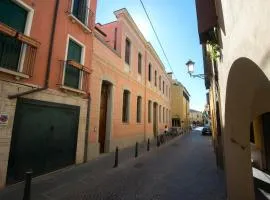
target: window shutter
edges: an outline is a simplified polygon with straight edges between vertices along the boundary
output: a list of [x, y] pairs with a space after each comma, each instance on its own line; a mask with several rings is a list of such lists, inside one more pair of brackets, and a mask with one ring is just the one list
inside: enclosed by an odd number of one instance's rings
[[27, 19], [28, 11], [27, 11], [10, 0], [0, 0], [0, 21], [5, 24], [15, 29], [19, 32], [24, 33], [26, 21]]

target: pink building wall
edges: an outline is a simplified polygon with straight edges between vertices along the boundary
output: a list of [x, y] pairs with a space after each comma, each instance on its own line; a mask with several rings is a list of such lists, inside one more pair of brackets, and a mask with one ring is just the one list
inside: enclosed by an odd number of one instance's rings
[[[104, 32], [106, 36], [102, 35], [99, 31], [95, 31], [93, 50], [94, 50], [92, 66], [93, 70], [91, 82], [91, 98], [92, 96], [90, 123], [90, 146], [92, 146], [89, 153], [98, 155], [99, 142], [99, 124], [100, 98], [102, 81], [109, 81], [112, 85], [112, 96], [111, 117], [109, 120], [111, 128], [107, 136], [107, 151], [112, 151], [116, 146], [123, 147], [134, 145], [136, 141], [139, 142], [154, 137], [153, 128], [153, 107], [152, 110], [152, 122], [148, 124], [148, 100], [152, 100], [152, 108], [155, 101], [158, 105], [158, 109], [157, 113], [159, 113], [159, 105], [169, 110], [171, 105], [169, 96], [165, 96], [159, 88], [154, 86], [154, 73], [155, 69], [169, 87], [171, 84], [171, 80], [165, 71], [162, 64], [144, 38], [125, 9], [116, 11], [117, 21], [103, 25], [97, 24], [98, 29]], [[122, 123], [123, 92], [125, 88], [130, 91], [130, 118], [129, 123]], [[131, 43], [131, 61], [129, 67], [125, 62], [125, 41], [127, 37]], [[142, 97], [141, 123], [136, 123], [137, 107], [137, 95]], [[170, 126], [170, 116], [164, 123], [159, 121], [159, 117], [157, 114], [158, 130], [159, 134], [163, 132], [165, 125]], [[138, 74], [138, 55], [139, 51], [142, 55], [142, 74]], [[151, 61], [152, 67], [152, 79], [151, 84], [148, 80], [148, 65]], [[117, 49], [114, 51], [114, 32], [116, 26], [117, 28]], [[158, 77], [157, 82], [158, 85]]]

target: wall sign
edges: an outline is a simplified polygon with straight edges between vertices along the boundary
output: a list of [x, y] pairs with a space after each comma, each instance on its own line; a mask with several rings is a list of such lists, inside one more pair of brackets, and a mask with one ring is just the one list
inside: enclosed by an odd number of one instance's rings
[[6, 114], [0, 113], [0, 125], [7, 125], [8, 123], [8, 114]]

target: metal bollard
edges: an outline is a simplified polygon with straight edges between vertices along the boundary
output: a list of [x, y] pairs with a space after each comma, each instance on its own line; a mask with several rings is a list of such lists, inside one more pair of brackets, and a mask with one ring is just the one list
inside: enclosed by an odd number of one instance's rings
[[136, 142], [135, 147], [135, 158], [138, 157], [138, 142]]
[[161, 146], [160, 145], [160, 139], [158, 135], [157, 137], [157, 147]]
[[116, 147], [115, 156], [115, 161], [114, 168], [118, 167], [118, 163], [119, 155], [118, 157], [119, 151], [118, 147]]
[[24, 191], [23, 200], [30, 200], [31, 198], [31, 184], [32, 176], [33, 172], [31, 171], [29, 171], [25, 173], [25, 186]]
[[148, 137], [147, 146], [147, 151], [150, 151], [150, 139]]

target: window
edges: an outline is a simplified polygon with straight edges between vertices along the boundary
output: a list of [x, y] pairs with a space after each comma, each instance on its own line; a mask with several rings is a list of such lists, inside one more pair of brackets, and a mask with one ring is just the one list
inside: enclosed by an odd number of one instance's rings
[[143, 97], [139, 96], [137, 98], [137, 123], [140, 123], [141, 121], [141, 110], [142, 102], [142, 98]]
[[161, 92], [161, 76], [159, 76], [159, 89]]
[[[80, 89], [81, 85], [80, 87], [81, 72], [80, 69], [77, 68], [69, 64], [66, 64], [65, 69], [64, 81], [64, 85], [72, 88], [79, 89]], [[82, 60], [81, 59], [82, 55], [83, 47], [81, 46], [73, 40], [71, 39], [69, 39], [68, 49], [67, 60], [71, 60], [77, 62], [77, 63], [81, 63]]]
[[130, 64], [130, 60], [131, 46], [130, 40], [127, 38], [126, 37], [125, 51], [125, 61], [129, 66]]
[[138, 55], [138, 73], [141, 74], [142, 72], [142, 68], [141, 70], [142, 64], [142, 56], [140, 52]]
[[114, 35], [114, 48], [116, 51], [117, 47], [117, 28], [115, 28]]
[[[8, 35], [0, 33], [0, 66], [7, 69], [14, 71], [19, 71], [19, 66], [20, 62], [21, 52], [23, 45], [21, 41], [14, 37], [9, 37]], [[1, 22], [14, 29], [19, 32], [24, 33], [25, 31], [26, 22], [27, 22], [28, 11], [13, 2], [9, 0], [0, 0], [0, 22]]]
[[155, 69], [155, 73], [154, 82], [155, 86], [157, 86], [157, 71]]
[[74, 16], [84, 24], [87, 24], [88, 20], [88, 16], [89, 12], [88, 7], [88, 0], [73, 0], [72, 15]]
[[160, 104], [159, 109], [159, 121], [161, 124], [162, 120], [162, 108]]
[[165, 108], [163, 106], [163, 123], [165, 123]]
[[149, 64], [148, 69], [148, 79], [150, 83], [151, 81], [151, 77], [152, 79], [151, 75], [152, 71], [151, 73], [152, 69], [152, 68], [151, 64]]
[[164, 84], [165, 84], [163, 80], [163, 95], [164, 93]]
[[166, 123], [170, 122], [169, 121], [169, 117], [168, 108], [166, 111]]
[[122, 122], [127, 123], [128, 123], [129, 119], [129, 108], [130, 96], [130, 92], [128, 90], [124, 90], [123, 95], [123, 100], [122, 115]]
[[152, 107], [152, 103], [149, 99], [148, 104], [148, 123], [151, 123]]

